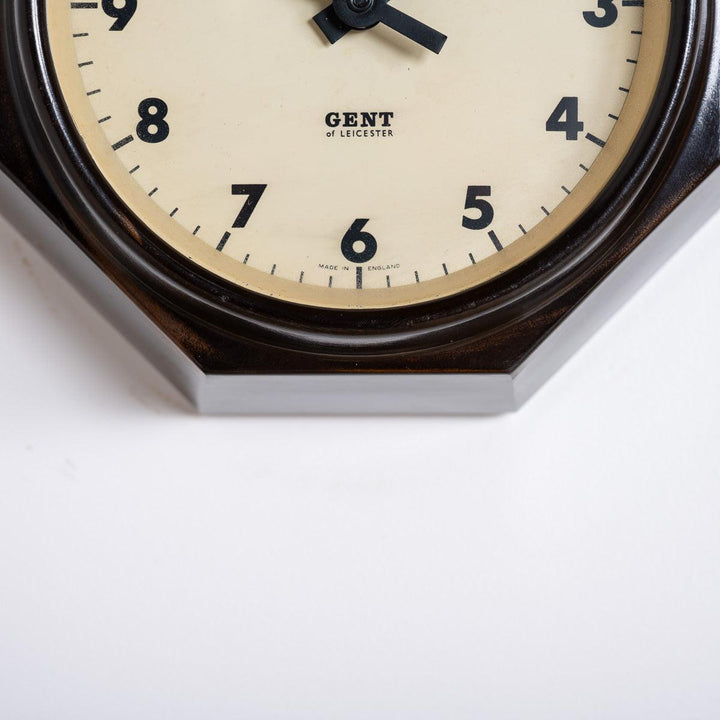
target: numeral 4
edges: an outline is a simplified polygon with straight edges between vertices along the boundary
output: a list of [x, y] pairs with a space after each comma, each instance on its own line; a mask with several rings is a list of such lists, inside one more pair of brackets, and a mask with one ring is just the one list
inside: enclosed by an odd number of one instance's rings
[[577, 141], [580, 133], [584, 130], [584, 123], [579, 120], [579, 101], [578, 97], [564, 97], [553, 112], [547, 122], [546, 129], [549, 132], [565, 132], [567, 141]]

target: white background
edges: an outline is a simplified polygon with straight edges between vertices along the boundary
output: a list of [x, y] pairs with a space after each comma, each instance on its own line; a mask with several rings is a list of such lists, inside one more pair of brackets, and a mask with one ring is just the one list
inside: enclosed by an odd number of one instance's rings
[[163, 378], [8, 226], [0, 223], [0, 712], [2, 720], [265, 720], [414, 720], [597, 719], [714, 720], [720, 711], [720, 335], [720, 217], [689, 243], [519, 414], [491, 419], [217, 419], [197, 417]]

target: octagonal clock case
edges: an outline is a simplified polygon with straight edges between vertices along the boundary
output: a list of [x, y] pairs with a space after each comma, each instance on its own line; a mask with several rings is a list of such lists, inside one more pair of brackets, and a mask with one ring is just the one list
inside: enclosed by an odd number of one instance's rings
[[5, 0], [2, 7], [0, 86], [0, 210], [118, 325], [201, 410], [209, 412], [433, 413], [495, 413], [515, 409], [531, 396], [608, 315], [718, 208], [716, 171], [720, 157], [717, 3], [713, 0], [519, 0], [515, 2], [408, 0], [207, 0], [201, 4], [182, 0]]

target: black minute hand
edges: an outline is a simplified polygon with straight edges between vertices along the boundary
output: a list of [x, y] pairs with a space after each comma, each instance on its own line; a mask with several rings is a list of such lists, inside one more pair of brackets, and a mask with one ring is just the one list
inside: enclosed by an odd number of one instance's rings
[[438, 55], [441, 51], [448, 37], [389, 5], [389, 0], [333, 0], [333, 3], [315, 16], [314, 20], [332, 45], [343, 37], [351, 30], [369, 30], [380, 22]]
[[443, 34], [439, 32], [388, 4], [384, 4], [381, 9], [380, 22], [429, 50], [437, 54], [441, 52], [448, 38]]

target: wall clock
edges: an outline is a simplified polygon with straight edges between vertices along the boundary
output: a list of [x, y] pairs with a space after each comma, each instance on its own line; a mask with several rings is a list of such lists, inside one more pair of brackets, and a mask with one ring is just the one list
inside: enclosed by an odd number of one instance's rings
[[181, 0], [5, 0], [2, 18], [3, 209], [101, 304], [203, 410], [261, 412], [500, 412], [521, 404], [622, 299], [717, 208], [714, 171], [719, 163], [718, 42], [715, 0], [522, 0], [512, 3], [418, 0], [206, 0], [202, 5]]

